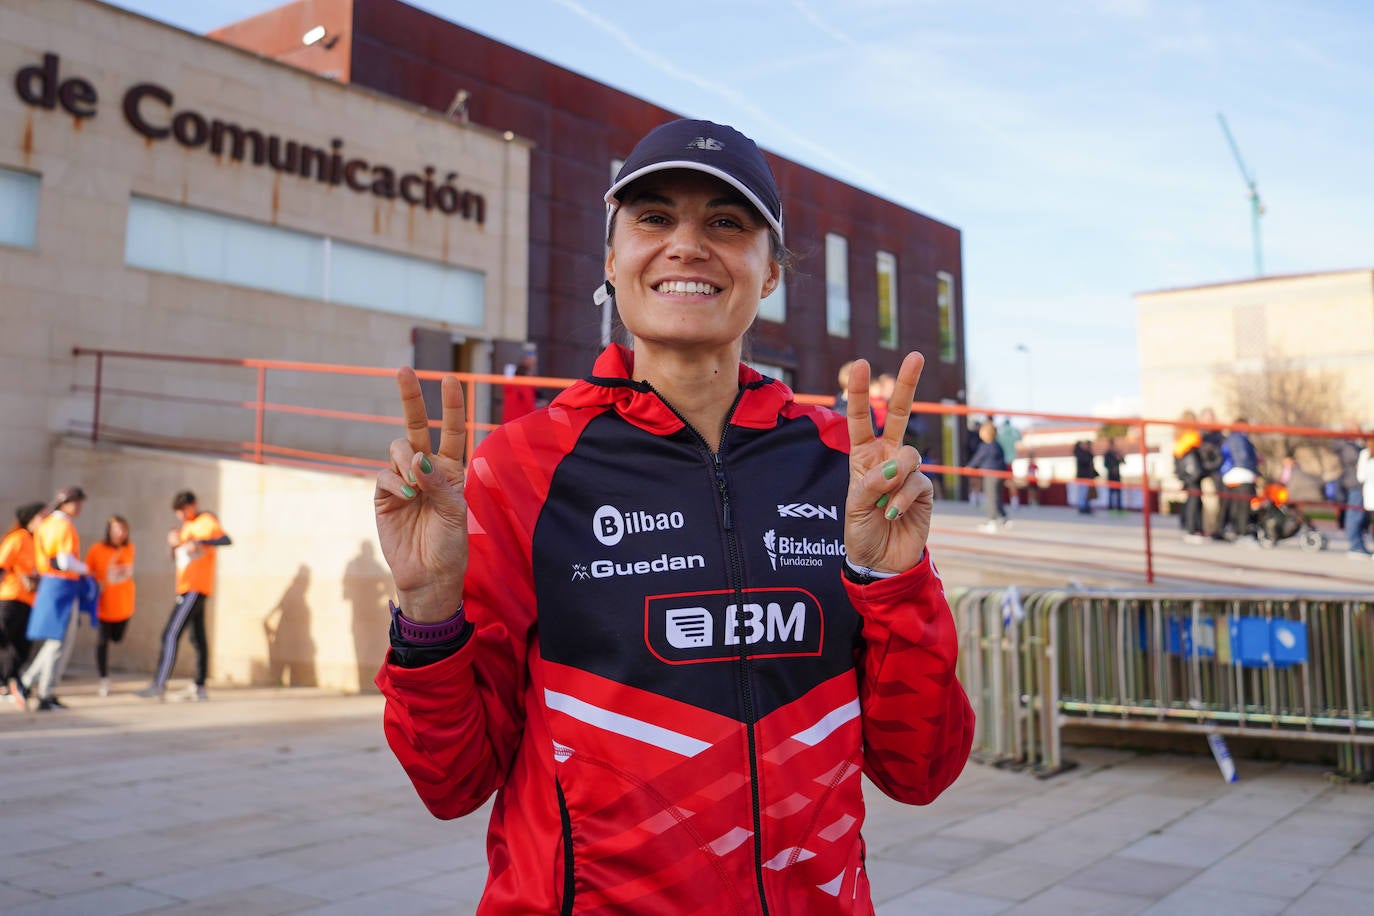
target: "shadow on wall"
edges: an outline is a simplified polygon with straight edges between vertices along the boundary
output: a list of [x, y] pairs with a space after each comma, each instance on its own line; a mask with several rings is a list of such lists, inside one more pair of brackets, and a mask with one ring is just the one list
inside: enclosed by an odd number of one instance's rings
[[361, 691], [375, 691], [372, 681], [384, 658], [389, 645], [388, 631], [390, 623], [387, 601], [391, 586], [390, 573], [376, 556], [372, 542], [364, 541], [359, 543], [359, 551], [344, 568], [343, 597], [351, 607], [353, 634], [358, 669], [359, 687]]
[[316, 670], [316, 646], [311, 633], [311, 611], [306, 599], [311, 575], [309, 567], [301, 564], [289, 585], [276, 604], [263, 620], [262, 625], [267, 645], [267, 671], [254, 671], [253, 682], [290, 686], [316, 686], [318, 681]]

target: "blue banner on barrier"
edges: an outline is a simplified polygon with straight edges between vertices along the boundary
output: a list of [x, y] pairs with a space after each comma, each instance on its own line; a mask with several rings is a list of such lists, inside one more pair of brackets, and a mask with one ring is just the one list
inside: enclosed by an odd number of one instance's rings
[[[1301, 621], [1245, 616], [1229, 618], [1199, 617], [1195, 626], [1192, 616], [1169, 616], [1164, 618], [1166, 651], [1170, 654], [1184, 657], [1217, 658], [1222, 664], [1238, 664], [1244, 667], [1285, 667], [1308, 662], [1308, 643], [1306, 627]], [[1138, 619], [1141, 647], [1148, 647], [1153, 641], [1150, 637], [1149, 615], [1142, 611]], [[1226, 625], [1217, 627], [1218, 620], [1224, 621]]]
[[1283, 619], [1269, 619], [1257, 617], [1238, 617], [1231, 620], [1231, 645], [1234, 661], [1245, 667], [1266, 667], [1272, 663], [1278, 668], [1308, 662], [1308, 644], [1306, 628], [1302, 622]]

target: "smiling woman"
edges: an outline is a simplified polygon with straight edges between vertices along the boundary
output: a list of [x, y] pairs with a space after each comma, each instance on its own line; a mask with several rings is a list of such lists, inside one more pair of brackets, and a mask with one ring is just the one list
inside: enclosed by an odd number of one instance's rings
[[587, 378], [566, 389], [551, 405], [492, 431], [464, 468], [464, 403], [456, 378], [444, 380], [441, 440], [433, 455], [419, 383], [409, 368], [397, 373], [407, 433], [393, 442], [374, 497], [379, 536], [401, 600], [393, 609], [390, 654], [379, 675], [388, 741], [432, 813], [443, 818], [469, 814], [496, 792], [489, 837], [490, 872], [478, 912], [873, 913], [863, 852], [861, 770], [894, 799], [927, 804], [958, 777], [971, 745], [973, 714], [954, 673], [958, 645], [953, 620], [926, 547], [934, 501], [917, 452], [901, 442], [924, 359], [913, 352], [901, 364], [881, 438], [869, 422], [869, 364], [858, 359], [850, 374], [847, 415], [795, 403], [789, 388], [740, 364], [741, 340], [784, 272], [782, 202], [768, 164], [752, 141], [732, 128], [703, 121], [676, 121], [651, 131], [633, 150], [606, 195], [608, 249], [600, 301], [612, 294], [632, 344], [607, 348]]

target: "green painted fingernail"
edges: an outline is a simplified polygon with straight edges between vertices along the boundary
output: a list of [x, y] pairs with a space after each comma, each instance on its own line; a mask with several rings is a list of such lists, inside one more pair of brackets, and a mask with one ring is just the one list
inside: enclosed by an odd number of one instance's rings
[[898, 464], [896, 459], [891, 459], [883, 465], [882, 471], [883, 475], [886, 479], [891, 479], [895, 477], [898, 471]]
[[886, 506], [890, 498], [890, 494], [882, 494], [876, 502], [876, 505], [878, 508], [882, 508]]
[[402, 490], [403, 495], [408, 499], [412, 498], [416, 495], [416, 491], [411, 487], [407, 485], [403, 485]]
[[897, 506], [893, 505], [886, 510], [885, 517], [889, 520], [895, 520], [898, 516], [900, 514]]
[[421, 471], [427, 474], [432, 473], [432, 464], [427, 456], [422, 456], [420, 462]]

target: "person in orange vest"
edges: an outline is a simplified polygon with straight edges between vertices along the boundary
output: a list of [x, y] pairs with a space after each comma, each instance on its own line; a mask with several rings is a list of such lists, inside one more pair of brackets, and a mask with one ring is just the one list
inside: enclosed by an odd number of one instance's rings
[[78, 486], [68, 486], [58, 491], [52, 503], [52, 509], [35, 530], [35, 564], [39, 582], [26, 633], [29, 639], [38, 647], [28, 667], [18, 680], [25, 692], [37, 692], [39, 712], [67, 708], [53, 693], [70, 645], [68, 637], [74, 607], [81, 597], [81, 579], [89, 571], [80, 557], [80, 541], [74, 523], [84, 504], [87, 494]]
[[191, 629], [191, 641], [197, 655], [195, 681], [188, 689], [188, 698], [196, 702], [208, 699], [205, 687], [208, 665], [208, 645], [205, 622], [205, 603], [214, 589], [217, 548], [233, 543], [214, 514], [200, 509], [194, 493], [185, 489], [176, 494], [171, 506], [182, 524], [168, 533], [168, 542], [175, 559], [177, 600], [163, 632], [158, 666], [151, 685], [135, 693], [140, 697], [161, 699], [175, 663], [179, 639], [188, 625]]
[[0, 684], [6, 685], [11, 700], [22, 709], [25, 705], [25, 694], [19, 682], [20, 672], [29, 655], [30, 645], [26, 632], [38, 582], [33, 533], [44, 516], [45, 504], [38, 502], [20, 506], [15, 513], [16, 524], [0, 541], [0, 631], [4, 654], [0, 661]]
[[108, 674], [108, 647], [110, 642], [121, 643], [135, 607], [135, 587], [133, 576], [135, 549], [130, 539], [128, 522], [123, 516], [113, 515], [107, 521], [104, 538], [89, 549], [86, 560], [91, 575], [101, 587], [97, 607], [98, 629], [96, 659], [99, 676], [99, 696], [109, 696], [111, 683]]

